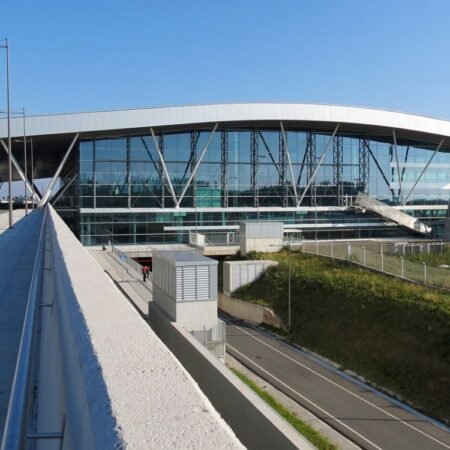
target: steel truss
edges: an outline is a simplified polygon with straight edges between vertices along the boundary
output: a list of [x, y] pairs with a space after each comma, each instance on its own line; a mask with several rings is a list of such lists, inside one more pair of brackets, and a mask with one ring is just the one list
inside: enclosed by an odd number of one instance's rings
[[370, 165], [369, 158], [369, 144], [367, 139], [359, 139], [359, 167], [358, 190], [368, 194], [369, 178], [369, 169]]
[[253, 206], [258, 208], [259, 204], [259, 200], [258, 183], [257, 177], [258, 173], [258, 133], [255, 129], [251, 132], [250, 147], [250, 151], [251, 173], [251, 189], [253, 197]]
[[336, 187], [337, 199], [337, 203], [340, 207], [343, 203], [343, 136], [337, 135], [333, 139], [333, 183]]
[[228, 207], [228, 186], [227, 182], [228, 170], [228, 132], [225, 130], [221, 132], [221, 180], [222, 202], [222, 207]]

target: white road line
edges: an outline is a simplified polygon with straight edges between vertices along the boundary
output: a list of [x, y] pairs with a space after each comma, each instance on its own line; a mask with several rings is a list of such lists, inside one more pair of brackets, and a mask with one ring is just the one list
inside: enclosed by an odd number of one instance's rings
[[422, 431], [410, 424], [404, 421], [398, 417], [378, 406], [372, 403], [366, 399], [333, 381], [293, 358], [272, 346], [243, 329], [236, 325], [232, 325], [237, 328], [254, 339], [260, 342], [264, 345], [270, 348], [274, 351], [282, 355], [288, 359], [299, 365], [323, 379], [369, 405], [400, 422], [406, 426], [412, 429], [425, 436], [446, 448], [450, 449], [450, 446]]
[[312, 405], [323, 413], [327, 416], [343, 426], [378, 450], [382, 450], [382, 448], [378, 446], [347, 425], [340, 420], [335, 417], [316, 404], [312, 401], [308, 399], [304, 396], [279, 379], [266, 370], [246, 356], [233, 347], [231, 345], [227, 344], [231, 349], [246, 359], [252, 364], [257, 367], [262, 371], [269, 375], [269, 376], [304, 400]]

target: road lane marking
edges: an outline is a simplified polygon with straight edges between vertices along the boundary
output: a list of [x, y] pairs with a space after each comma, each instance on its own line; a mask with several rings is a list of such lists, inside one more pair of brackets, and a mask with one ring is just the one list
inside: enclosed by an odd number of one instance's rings
[[284, 386], [291, 391], [304, 400], [312, 405], [327, 416], [343, 426], [378, 450], [384, 450], [375, 444], [353, 429], [313, 402], [301, 394], [269, 372], [252, 360], [245, 355], [240, 352], [231, 345], [227, 344], [233, 351], [237, 353], [247, 360], [252, 364], [257, 367], [279, 383]]
[[[323, 379], [346, 392], [362, 401], [378, 410], [395, 419], [410, 428], [425, 436], [446, 448], [450, 449], [450, 446], [448, 445], [408, 423], [391, 413], [376, 405], [372, 403], [368, 400], [362, 397], [346, 388], [331, 380], [325, 376], [319, 373], [288, 355], [284, 353], [276, 348], [268, 344], [240, 327], [236, 325], [231, 325], [233, 326], [274, 351], [282, 355], [288, 359], [299, 365]], [[433, 424], [429, 422], [428, 423]]]

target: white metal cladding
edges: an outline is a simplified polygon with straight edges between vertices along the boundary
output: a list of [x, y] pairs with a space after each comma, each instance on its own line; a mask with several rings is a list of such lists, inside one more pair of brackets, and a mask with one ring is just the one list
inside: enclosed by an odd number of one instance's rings
[[[450, 137], [450, 121], [409, 114], [366, 108], [332, 105], [261, 103], [245, 103], [241, 104], [225, 104], [169, 107], [142, 109], [36, 116], [27, 117], [27, 131], [30, 136], [77, 133], [152, 127], [224, 122], [269, 121], [311, 121], [316, 122], [364, 125], [400, 129], [432, 134], [446, 137]], [[11, 135], [17, 137], [23, 134], [22, 118], [14, 118], [11, 122]], [[0, 137], [7, 137], [7, 121], [3, 118], [0, 122]]]
[[240, 233], [241, 237], [249, 239], [274, 238], [278, 238], [283, 239], [283, 234], [284, 224], [281, 222], [240, 222]]

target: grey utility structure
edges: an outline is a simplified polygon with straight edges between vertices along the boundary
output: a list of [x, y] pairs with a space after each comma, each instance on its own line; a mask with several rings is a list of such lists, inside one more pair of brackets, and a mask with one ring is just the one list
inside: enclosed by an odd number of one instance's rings
[[240, 251], [243, 256], [252, 251], [267, 252], [275, 252], [281, 249], [283, 245], [283, 229], [284, 227], [282, 222], [240, 222]]
[[153, 294], [154, 302], [175, 322], [190, 330], [212, 327], [217, 325], [217, 299], [218, 295], [217, 276], [217, 270], [218, 262], [191, 251], [182, 250], [153, 251]]
[[249, 261], [226, 261], [223, 265], [223, 290], [226, 295], [230, 296], [239, 288], [254, 281], [263, 275], [268, 268], [272, 266], [277, 266], [279, 262], [268, 260], [253, 260]]

